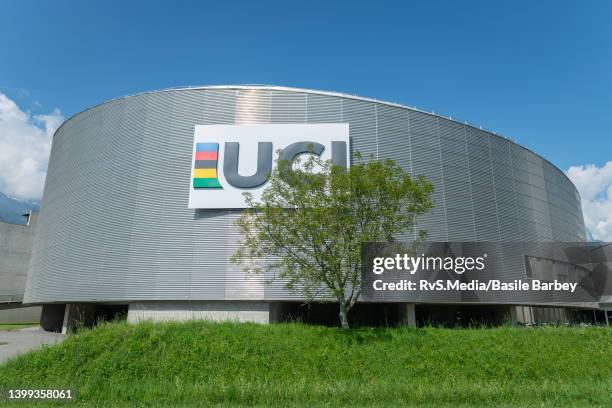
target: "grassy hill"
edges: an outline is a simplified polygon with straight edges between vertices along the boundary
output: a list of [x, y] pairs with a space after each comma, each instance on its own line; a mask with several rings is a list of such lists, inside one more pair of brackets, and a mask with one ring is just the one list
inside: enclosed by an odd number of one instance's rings
[[500, 406], [612, 406], [612, 330], [601, 328], [555, 328], [521, 329], [507, 327], [490, 329], [409, 329], [399, 328], [358, 329], [345, 332], [339, 329], [296, 324], [262, 325], [227, 323], [188, 322], [182, 323], [128, 325], [124, 323], [107, 324], [72, 336], [62, 343], [15, 359], [0, 367], [0, 390], [14, 388], [74, 388], [78, 403], [93, 406], [120, 406], [143, 405], [161, 406], [254, 405], [316, 405], [335, 406], [339, 405]]

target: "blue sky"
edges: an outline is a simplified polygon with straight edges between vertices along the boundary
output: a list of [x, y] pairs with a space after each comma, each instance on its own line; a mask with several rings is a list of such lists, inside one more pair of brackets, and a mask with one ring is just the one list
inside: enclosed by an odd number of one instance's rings
[[332, 90], [396, 102], [451, 116], [494, 130], [538, 152], [563, 169], [593, 164], [598, 170], [612, 159], [612, 1], [430, 1], [424, 2], [306, 1], [183, 2], [137, 1], [6, 1], [0, 9], [0, 91], [29, 115], [47, 115], [57, 108], [66, 117], [107, 99], [148, 90], [185, 85], [261, 83]]
[[181, 85], [263, 83], [315, 88], [346, 92], [416, 106], [466, 120], [498, 132], [527, 145], [564, 168], [574, 164], [592, 163], [600, 165], [612, 158], [612, 1], [511, 1], [343, 2], [323, 1], [281, 2], [189, 2], [123, 1], [86, 2], [78, 1], [4, 1], [0, 13], [0, 61], [0, 90], [26, 108], [47, 110], [58, 107], [66, 116], [110, 98], [148, 90]]

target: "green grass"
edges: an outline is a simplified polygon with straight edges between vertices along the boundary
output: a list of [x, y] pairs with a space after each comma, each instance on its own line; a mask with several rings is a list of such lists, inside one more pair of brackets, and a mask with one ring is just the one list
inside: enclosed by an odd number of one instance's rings
[[22, 324], [0, 324], [0, 331], [5, 331], [18, 329], [31, 327], [38, 326], [38, 324], [34, 323], [24, 323]]
[[507, 327], [488, 329], [384, 328], [343, 331], [339, 329], [295, 324], [262, 325], [227, 323], [188, 322], [180, 323], [128, 325], [124, 323], [108, 324], [68, 337], [63, 343], [13, 359], [0, 368], [0, 389], [21, 388], [74, 388], [81, 406], [206, 406], [210, 405], [395, 406], [612, 406], [612, 330], [604, 328], [553, 328], [524, 329]]

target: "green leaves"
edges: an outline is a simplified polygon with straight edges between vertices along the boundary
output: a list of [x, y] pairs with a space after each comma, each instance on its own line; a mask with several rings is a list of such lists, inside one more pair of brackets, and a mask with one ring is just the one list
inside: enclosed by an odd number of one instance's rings
[[377, 241], [393, 242], [396, 236], [414, 230], [417, 215], [427, 212], [432, 206], [431, 198], [432, 185], [422, 177], [414, 178], [392, 160], [362, 160], [360, 155], [356, 154], [354, 163], [348, 170], [311, 155], [303, 162], [298, 159], [293, 163], [279, 161], [259, 202], [255, 202], [251, 195], [245, 194], [246, 201], [251, 208], [245, 211], [237, 223], [243, 238], [241, 246], [232, 258], [233, 262], [242, 264], [248, 273], [260, 273], [268, 269], [277, 270], [277, 275], [286, 281], [289, 289], [302, 292], [307, 300], [335, 298], [348, 312], [360, 295], [360, 252], [362, 243]]

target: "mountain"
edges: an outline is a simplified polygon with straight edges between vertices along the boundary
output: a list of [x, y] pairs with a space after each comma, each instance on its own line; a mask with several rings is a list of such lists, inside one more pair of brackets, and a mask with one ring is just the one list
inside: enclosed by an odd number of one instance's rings
[[16, 224], [26, 224], [26, 218], [22, 215], [32, 210], [38, 211], [40, 206], [39, 202], [33, 201], [23, 201], [12, 198], [0, 192], [0, 221]]

